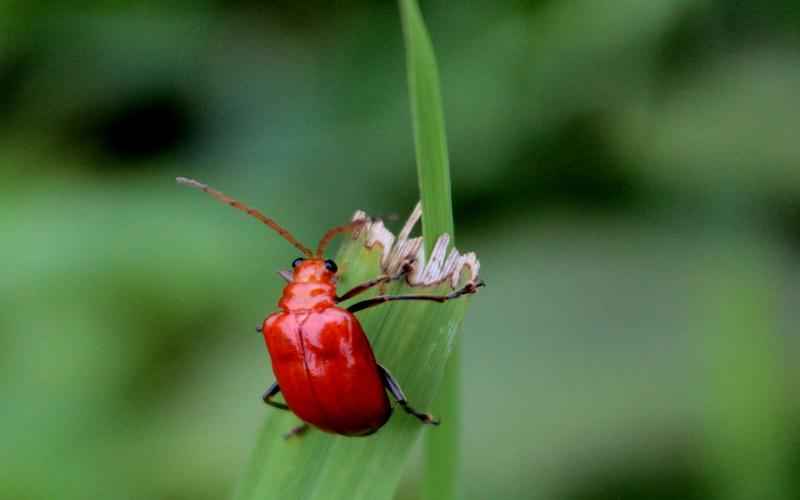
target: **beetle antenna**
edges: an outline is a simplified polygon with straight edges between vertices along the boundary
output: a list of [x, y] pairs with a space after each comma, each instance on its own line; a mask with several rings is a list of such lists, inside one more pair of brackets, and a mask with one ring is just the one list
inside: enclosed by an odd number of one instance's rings
[[334, 237], [339, 234], [353, 231], [359, 228], [365, 224], [368, 221], [363, 219], [361, 220], [355, 221], [348, 224], [334, 227], [326, 232], [320, 241], [316, 253], [316, 258], [323, 258], [325, 250]]
[[285, 229], [278, 224], [272, 219], [264, 215], [260, 212], [247, 206], [241, 202], [231, 198], [205, 184], [199, 182], [193, 179], [182, 177], [177, 177], [176, 181], [181, 184], [201, 190], [221, 202], [245, 212], [259, 220], [281, 235], [285, 239], [303, 253], [307, 257], [311, 259], [313, 255], [311, 250], [303, 245], [297, 240]]

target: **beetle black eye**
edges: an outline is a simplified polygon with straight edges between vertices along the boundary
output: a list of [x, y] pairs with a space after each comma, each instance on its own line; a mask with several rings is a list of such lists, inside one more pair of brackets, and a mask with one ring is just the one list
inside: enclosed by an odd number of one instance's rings
[[303, 259], [305, 258], [297, 258], [293, 260], [292, 264], [292, 268], [294, 268], [300, 263], [305, 260]]
[[336, 263], [332, 260], [329, 259], [325, 261], [325, 266], [327, 270], [335, 274], [338, 270]]

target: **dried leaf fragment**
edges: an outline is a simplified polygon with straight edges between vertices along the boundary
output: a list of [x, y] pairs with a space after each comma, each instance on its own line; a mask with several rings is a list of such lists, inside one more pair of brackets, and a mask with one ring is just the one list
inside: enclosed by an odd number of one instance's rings
[[450, 240], [449, 234], [442, 234], [436, 242], [429, 258], [426, 259], [422, 236], [410, 238], [411, 232], [422, 216], [422, 206], [419, 202], [396, 237], [380, 220], [372, 219], [363, 211], [357, 211], [352, 218], [353, 221], [367, 221], [354, 232], [352, 237], [356, 239], [363, 236], [366, 247], [371, 249], [379, 245], [382, 251], [381, 268], [386, 275], [392, 276], [399, 275], [404, 266], [410, 265], [412, 270], [405, 275], [409, 285], [425, 287], [439, 284], [447, 281], [454, 290], [459, 287], [463, 272], [467, 272], [467, 283], [478, 284], [480, 263], [475, 253], [471, 252], [462, 254], [455, 248], [447, 251]]

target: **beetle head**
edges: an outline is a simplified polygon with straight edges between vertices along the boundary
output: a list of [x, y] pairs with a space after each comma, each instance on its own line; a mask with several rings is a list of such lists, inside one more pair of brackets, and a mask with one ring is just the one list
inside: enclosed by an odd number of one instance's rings
[[334, 279], [337, 270], [336, 265], [333, 261], [314, 258], [310, 259], [299, 258], [293, 262], [292, 281], [295, 283], [331, 283]]

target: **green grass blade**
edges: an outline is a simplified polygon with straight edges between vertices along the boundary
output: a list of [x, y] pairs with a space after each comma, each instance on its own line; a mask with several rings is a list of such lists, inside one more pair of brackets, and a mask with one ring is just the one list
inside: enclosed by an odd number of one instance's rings
[[426, 242], [426, 253], [430, 254], [432, 246], [438, 236], [444, 233], [454, 234], [452, 210], [448, 152], [438, 72], [432, 45], [417, 4], [415, 0], [400, 0], [400, 7], [406, 50], [408, 82], [421, 198], [423, 207], [423, 232]]
[[[428, 255], [436, 238], [443, 233], [454, 234], [448, 152], [443, 110], [437, 66], [433, 47], [416, 0], [399, 0], [406, 50], [408, 81], [420, 190], [423, 209], [423, 233], [426, 243], [426, 251]], [[460, 401], [461, 375], [460, 349], [456, 339], [446, 369], [445, 383], [435, 405], [434, 409], [448, 425], [435, 433], [429, 433], [426, 439], [425, 454], [426, 458], [423, 491], [425, 499], [445, 500], [461, 498], [461, 455], [460, 438], [461, 422]], [[447, 304], [449, 308], [461, 307], [461, 304]]]
[[[394, 303], [358, 313], [379, 361], [397, 377], [413, 405], [422, 410], [429, 409], [447, 369], [450, 382], [437, 407], [444, 422], [439, 428], [427, 428], [401, 411], [396, 411], [385, 428], [368, 438], [346, 438], [313, 431], [299, 439], [285, 441], [281, 436], [299, 422], [292, 414], [263, 408], [268, 416], [236, 494], [238, 500], [284, 498], [313, 500], [360, 499], [379, 500], [392, 498], [404, 466], [416, 440], [423, 433], [437, 437], [428, 443], [428, 467], [432, 472], [426, 480], [425, 490], [431, 498], [446, 500], [457, 496], [459, 463], [458, 358], [450, 355], [455, 351], [455, 333], [465, 314], [467, 299], [446, 303]], [[423, 231], [427, 256], [439, 234], [453, 233], [449, 170], [443, 118], [436, 65], [431, 45], [415, 2], [401, 1], [400, 7], [407, 46], [409, 82], [422, 202], [424, 210]], [[337, 257], [341, 276], [340, 291], [382, 273], [381, 260], [383, 246], [367, 246], [363, 231], [359, 239], [347, 239]], [[445, 293], [451, 290], [448, 283], [422, 287], [400, 283], [387, 288], [386, 293]]]
[[[299, 422], [293, 415], [263, 406], [266, 420], [235, 497], [241, 500], [284, 498], [321, 500], [352, 499], [387, 500], [392, 498], [407, 459], [420, 433], [435, 433], [447, 428], [447, 421], [439, 428], [426, 427], [400, 410], [396, 410], [388, 424], [375, 435], [364, 438], [348, 438], [312, 431], [300, 438], [287, 441], [281, 436]], [[444, 375], [443, 367], [451, 350], [455, 332], [465, 312], [466, 301], [460, 300], [453, 305], [430, 303], [395, 303], [360, 312], [358, 316], [373, 346], [377, 359], [397, 377], [413, 405], [422, 410], [428, 409]], [[381, 262], [382, 248], [379, 244], [368, 248], [363, 234], [357, 239], [347, 239], [336, 257], [341, 276], [339, 287], [343, 290], [382, 273]], [[386, 293], [432, 293], [450, 286], [446, 284], [435, 287], [411, 287], [403, 282], [388, 287]], [[270, 380], [265, 375], [265, 386]]]

